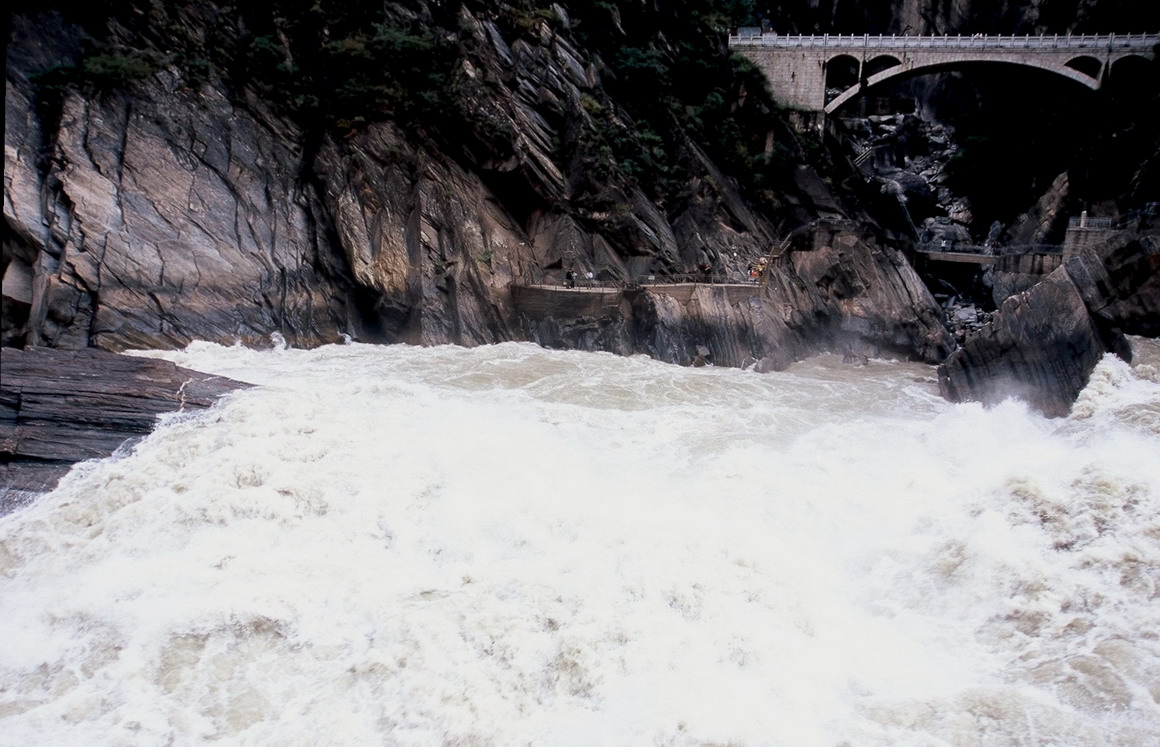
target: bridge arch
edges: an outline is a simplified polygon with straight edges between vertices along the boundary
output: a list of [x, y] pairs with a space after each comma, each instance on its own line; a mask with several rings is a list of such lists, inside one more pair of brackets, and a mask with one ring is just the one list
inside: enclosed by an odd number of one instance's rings
[[1100, 87], [1099, 79], [1067, 66], [1036, 60], [997, 60], [973, 60], [920, 64], [906, 62], [867, 77], [863, 85], [857, 85], [845, 90], [827, 103], [824, 108], [825, 113], [832, 114], [844, 104], [874, 86], [896, 78], [915, 76], [986, 62], [1037, 68], [1063, 76], [1094, 90]]
[[824, 84], [826, 89], [840, 89], [845, 90], [851, 87], [857, 87], [862, 78], [861, 69], [861, 61], [855, 56], [843, 53], [829, 58], [825, 63], [825, 73]]
[[1135, 68], [1141, 72], [1145, 72], [1152, 61], [1148, 58], [1142, 55], [1134, 54], [1126, 54], [1112, 61], [1108, 71], [1113, 78], [1118, 76], [1123, 70]]
[[899, 58], [890, 54], [882, 54], [867, 61], [863, 67], [863, 74], [865, 78], [872, 76], [885, 71], [893, 67], [903, 64]]
[[1099, 79], [1104, 64], [1097, 58], [1087, 55], [1080, 55], [1066, 62], [1065, 66], [1076, 70], [1095, 79]]
[[[1152, 60], [1157, 56], [1160, 34], [1000, 36], [974, 35], [968, 36], [848, 35], [782, 35], [770, 33], [730, 35], [728, 44], [758, 65], [766, 74], [772, 95], [788, 108], [805, 112], [830, 113], [870, 86], [904, 75], [915, 75], [972, 63], [993, 62], [1014, 64], [1049, 71], [1095, 90], [1116, 78], [1110, 65], [1124, 57]], [[845, 65], [845, 75], [836, 75], [837, 65]]]

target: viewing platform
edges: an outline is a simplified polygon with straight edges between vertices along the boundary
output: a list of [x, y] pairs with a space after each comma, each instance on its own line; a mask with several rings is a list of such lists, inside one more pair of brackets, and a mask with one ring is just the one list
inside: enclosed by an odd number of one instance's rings
[[623, 287], [582, 287], [568, 288], [560, 284], [511, 285], [513, 301], [517, 311], [536, 317], [551, 316], [560, 316], [572, 318], [587, 316], [597, 316], [617, 308], [626, 301]]
[[916, 256], [924, 262], [940, 262], [989, 266], [1000, 272], [1010, 272], [1026, 274], [1045, 275], [1061, 265], [1064, 259], [1064, 247], [1060, 245], [1026, 245], [997, 247], [978, 245], [948, 245], [928, 243], [915, 245]]
[[719, 294], [725, 302], [732, 305], [757, 295], [764, 285], [760, 282], [699, 281], [684, 281], [685, 276], [671, 276], [672, 282], [653, 280], [634, 283], [586, 280], [577, 280], [573, 288], [561, 282], [547, 282], [511, 285], [511, 289], [514, 305], [518, 311], [535, 317], [554, 316], [573, 318], [585, 316], [596, 316], [618, 309], [622, 303], [630, 303], [635, 294], [650, 293], [667, 296], [682, 304], [691, 301], [698, 289], [705, 289], [712, 294]]
[[991, 247], [973, 246], [943, 246], [935, 244], [920, 244], [915, 247], [916, 252], [923, 255], [930, 261], [963, 263], [985, 265], [993, 265], [998, 261], [999, 257], [990, 251]]
[[1014, 271], [1027, 272], [1032, 270], [1011, 268], [1037, 267], [1039, 271], [1049, 271], [1060, 265], [1063, 260], [1087, 248], [1095, 246], [1130, 228], [1135, 223], [1134, 219], [1122, 219], [1089, 217], [1085, 211], [1081, 216], [1070, 218], [1063, 244], [975, 245], [950, 242], [932, 242], [915, 244], [915, 251], [930, 261], [953, 262], [996, 266], [1002, 271]]

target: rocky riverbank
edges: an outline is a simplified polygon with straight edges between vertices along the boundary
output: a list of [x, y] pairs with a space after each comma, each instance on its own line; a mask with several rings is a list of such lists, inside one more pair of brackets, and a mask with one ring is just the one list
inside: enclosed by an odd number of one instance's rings
[[48, 490], [78, 461], [106, 457], [122, 446], [152, 431], [160, 413], [205, 409], [226, 393], [249, 386], [240, 382], [177, 367], [170, 362], [115, 354], [98, 350], [20, 349], [7, 347], [0, 348], [0, 497], [0, 515], [6, 513], [33, 494]]

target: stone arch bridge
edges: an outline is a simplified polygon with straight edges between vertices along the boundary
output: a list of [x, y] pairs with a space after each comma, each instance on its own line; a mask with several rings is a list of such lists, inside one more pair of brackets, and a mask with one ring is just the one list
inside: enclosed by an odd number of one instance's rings
[[[1160, 34], [1032, 36], [903, 36], [781, 35], [743, 28], [729, 38], [729, 46], [758, 65], [769, 80], [773, 97], [791, 109], [829, 114], [870, 87], [896, 77], [974, 62], [999, 62], [1034, 67], [1062, 75], [1092, 89], [1098, 89], [1116, 63], [1127, 57], [1153, 58]], [[846, 89], [835, 93], [833, 70], [845, 70], [849, 76]]]

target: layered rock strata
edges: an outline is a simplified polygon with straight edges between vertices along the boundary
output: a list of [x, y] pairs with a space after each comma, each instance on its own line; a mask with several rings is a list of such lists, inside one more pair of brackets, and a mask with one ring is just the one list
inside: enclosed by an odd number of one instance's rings
[[[710, 348], [714, 361], [730, 366], [767, 358], [777, 366], [840, 344], [937, 361], [952, 345], [936, 324], [938, 308], [904, 260], [880, 238], [860, 229], [839, 235], [825, 224], [800, 231], [799, 240], [778, 254], [780, 229], [746, 205], [733, 182], [689, 139], [681, 155], [691, 176], [681, 203], [663, 208], [623, 178], [593, 186], [592, 163], [559, 159], [565, 144], [597, 128], [582, 103], [603, 97], [595, 70], [567, 40], [543, 26], [541, 35], [511, 41], [487, 18], [469, 18], [475, 45], [460, 80], [468, 108], [493, 123], [450, 144], [416, 138], [390, 122], [369, 125], [343, 139], [324, 133], [317, 140], [249, 94], [240, 97], [215, 78], [192, 84], [174, 67], [133, 85], [131, 91], [86, 95], [66, 89], [52, 119], [31, 74], [67, 56], [76, 32], [16, 17], [9, 52], [5, 175], [5, 338], [6, 344], [113, 350], [180, 347], [195, 339], [262, 345], [273, 333], [300, 347], [341, 340], [472, 345], [527, 338], [554, 347], [648, 353], [666, 361], [687, 362], [698, 344]], [[511, 290], [569, 267], [624, 283], [642, 272], [680, 273], [708, 262], [719, 272], [741, 274], [746, 263], [777, 253], [766, 290], [742, 304], [719, 304], [711, 295], [684, 302], [644, 297], [622, 326], [581, 317], [533, 320], [516, 313]], [[782, 199], [796, 223], [853, 213], [812, 168], [797, 164]]]
[[160, 413], [205, 409], [223, 395], [249, 385], [239, 382], [181, 368], [167, 361], [120, 355], [98, 350], [19, 349], [6, 347], [0, 349], [3, 376], [0, 380], [0, 514], [6, 513], [28, 493], [48, 490], [78, 461], [106, 457], [130, 440], [151, 432]]

